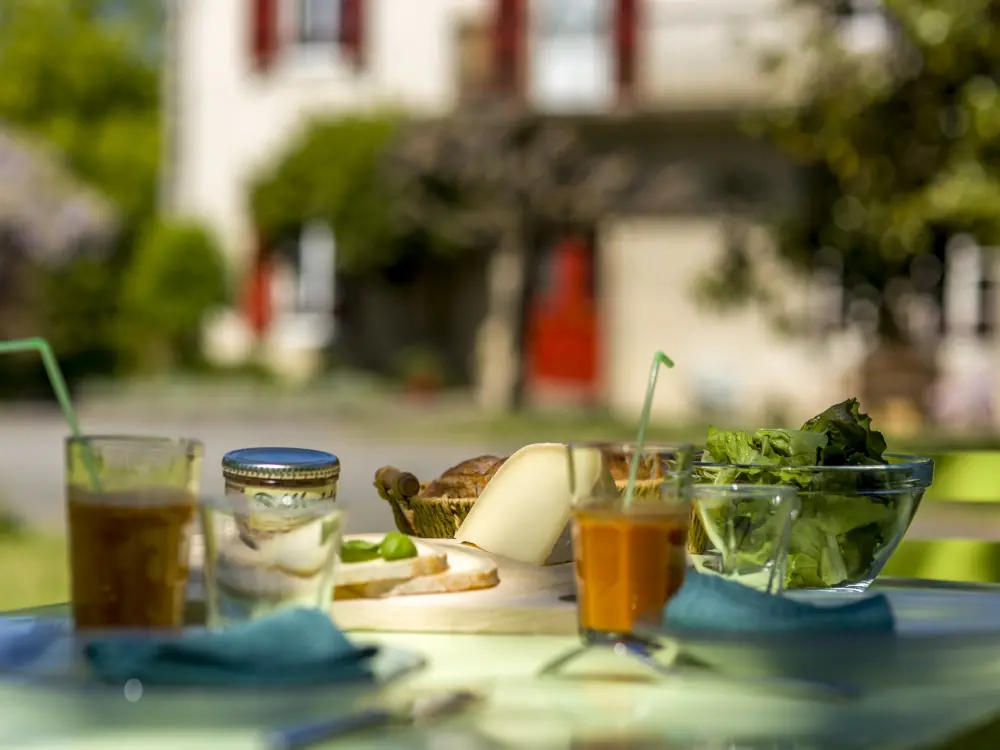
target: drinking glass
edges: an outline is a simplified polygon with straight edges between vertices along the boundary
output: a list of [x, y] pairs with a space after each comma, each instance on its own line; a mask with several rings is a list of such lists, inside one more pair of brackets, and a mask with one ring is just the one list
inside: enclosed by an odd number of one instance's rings
[[115, 436], [88, 436], [66, 440], [66, 484], [71, 588], [74, 622], [77, 630], [127, 628], [178, 628], [182, 626], [189, 567], [189, 546], [196, 513], [196, 496], [199, 489], [203, 446], [196, 440], [153, 437]]
[[792, 525], [799, 513], [799, 500], [794, 487], [770, 485], [727, 484], [723, 485], [694, 485], [692, 495], [696, 517], [704, 533], [701, 544], [690, 555], [694, 567], [701, 573], [716, 574], [748, 586], [776, 595], [783, 591], [786, 578], [788, 550]]
[[[687, 444], [678, 446], [591, 443], [566, 445], [567, 464], [572, 500], [572, 521], [578, 627], [583, 646], [543, 667], [542, 674], [552, 674], [593, 647], [607, 646], [645, 659], [653, 644], [634, 634], [634, 623], [661, 612], [669, 598], [681, 587], [686, 567], [686, 542], [691, 514], [690, 497], [693, 448]], [[626, 497], [629, 477], [634, 467], [636, 479], [630, 498]]]
[[305, 499], [291, 494], [285, 495], [276, 506], [268, 495], [232, 495], [203, 499], [199, 506], [205, 541], [205, 574], [208, 626], [213, 627], [256, 618], [287, 607], [309, 607], [328, 611], [332, 603], [344, 514], [343, 508], [330, 499]]

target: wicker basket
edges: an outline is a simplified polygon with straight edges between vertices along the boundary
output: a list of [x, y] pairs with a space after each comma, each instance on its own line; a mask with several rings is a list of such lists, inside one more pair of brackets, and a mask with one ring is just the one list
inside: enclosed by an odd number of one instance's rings
[[[425, 489], [428, 483], [420, 483], [413, 474], [401, 472], [393, 467], [384, 467], [377, 472], [374, 484], [380, 496], [390, 504], [396, 525], [400, 532], [420, 538], [453, 538], [476, 501], [476, 497], [422, 497], [418, 494]], [[701, 520], [692, 505], [687, 549], [694, 554], [701, 554], [706, 547], [707, 539]], [[636, 481], [635, 496], [641, 497], [659, 493], [662, 480], [651, 479]], [[617, 480], [616, 485], [620, 493], [624, 493], [628, 480]]]

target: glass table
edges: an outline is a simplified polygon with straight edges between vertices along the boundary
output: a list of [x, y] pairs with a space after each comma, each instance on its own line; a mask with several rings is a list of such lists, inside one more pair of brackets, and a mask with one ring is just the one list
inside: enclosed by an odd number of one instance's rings
[[[388, 688], [389, 694], [410, 695], [437, 689], [468, 687], [487, 690], [489, 702], [478, 710], [421, 728], [405, 727], [353, 735], [327, 745], [340, 748], [484, 748], [519, 747], [584, 748], [613, 740], [616, 747], [656, 747], [740, 750], [878, 747], [882, 750], [947, 747], [946, 740], [972, 726], [986, 724], [1000, 713], [1000, 680], [939, 687], [917, 687], [886, 690], [845, 705], [750, 691], [712, 673], [681, 680], [649, 681], [642, 667], [605, 653], [583, 667], [593, 679], [537, 679], [538, 668], [576, 643], [571, 636], [513, 636], [358, 632], [353, 638], [418, 652], [427, 657], [427, 668]], [[26, 747], [36, 743], [47, 748], [126, 748], [137, 750], [183, 747], [187, 750], [265, 747], [260, 733], [237, 726], [206, 727], [197, 731], [168, 725], [123, 730], [130, 704], [123, 696], [98, 717], [74, 704], [72, 699], [42, 687], [0, 682], [0, 705], [4, 714], [0, 729], [0, 748]], [[997, 747], [1000, 727], [980, 731], [984, 747]], [[66, 606], [32, 609], [33, 614], [66, 616]], [[968, 738], [954, 750], [976, 750]], [[1000, 595], [1000, 587], [982, 587], [983, 594]]]

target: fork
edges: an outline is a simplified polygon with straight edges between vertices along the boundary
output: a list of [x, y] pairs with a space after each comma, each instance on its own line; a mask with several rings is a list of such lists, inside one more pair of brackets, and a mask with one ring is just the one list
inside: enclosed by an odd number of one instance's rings
[[[660, 676], [672, 678], [685, 678], [700, 672], [714, 674], [732, 684], [788, 694], [794, 697], [838, 703], [850, 702], [861, 697], [863, 693], [858, 687], [847, 683], [837, 683], [790, 677], [763, 676], [759, 677], [737, 676], [720, 672], [717, 668], [686, 654], [678, 653], [669, 664], [655, 658], [655, 653], [663, 649], [662, 645], [634, 635], [606, 645], [616, 654], [634, 658]], [[541, 677], [554, 677], [561, 669], [595, 646], [589, 643], [562, 655], [544, 666], [537, 674]]]

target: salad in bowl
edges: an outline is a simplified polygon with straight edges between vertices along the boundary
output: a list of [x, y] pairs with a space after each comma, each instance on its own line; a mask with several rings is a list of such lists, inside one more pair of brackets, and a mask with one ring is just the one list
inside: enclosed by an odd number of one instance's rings
[[[877, 576], [905, 534], [933, 477], [933, 459], [888, 452], [885, 437], [872, 427], [871, 417], [861, 412], [859, 402], [853, 398], [833, 406], [794, 429], [724, 430], [710, 427], [704, 451], [694, 465], [695, 483], [789, 485], [797, 490], [800, 508], [791, 525], [785, 589], [837, 588], [864, 591]], [[738, 533], [751, 535], [760, 528], [762, 534], [768, 517], [750, 507], [735, 521]], [[711, 519], [699, 513], [692, 518], [692, 525], [711, 523]], [[711, 535], [692, 533], [692, 539], [707, 540]], [[759, 550], [759, 544], [745, 547]]]

